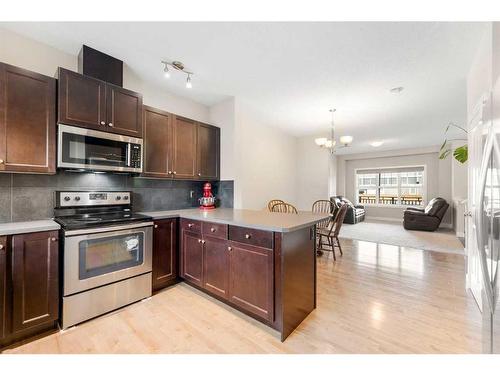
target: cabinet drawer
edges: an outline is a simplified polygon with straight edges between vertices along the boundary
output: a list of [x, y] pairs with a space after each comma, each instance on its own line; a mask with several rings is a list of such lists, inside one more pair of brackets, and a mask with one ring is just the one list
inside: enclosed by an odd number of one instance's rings
[[185, 230], [190, 231], [196, 233], [201, 233], [201, 222], [196, 220], [185, 219], [181, 219], [180, 223], [181, 229], [181, 230]]
[[255, 246], [266, 248], [273, 249], [273, 232], [265, 231], [254, 229], [229, 225], [229, 239], [235, 241]]
[[214, 237], [223, 239], [227, 239], [228, 235], [228, 225], [208, 222], [202, 222], [202, 234]]

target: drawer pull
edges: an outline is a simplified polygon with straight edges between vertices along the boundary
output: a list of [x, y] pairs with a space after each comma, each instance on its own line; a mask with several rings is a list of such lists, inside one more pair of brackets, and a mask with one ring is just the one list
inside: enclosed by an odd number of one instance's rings
[[159, 227], [158, 226], [156, 223], [154, 226], [155, 229]]
[[248, 239], [252, 238], [251, 237], [251, 234], [245, 234], [245, 238]]
[[228, 251], [232, 251], [232, 247], [229, 246], [227, 249]]
[[54, 242], [58, 241], [57, 240], [57, 238], [55, 237], [51, 237], [51, 241]]
[[216, 228], [213, 228], [213, 227], [209, 230], [213, 233], [216, 232]]
[[205, 240], [201, 240], [201, 243], [204, 244], [205, 244], [206, 241]]
[[4, 245], [2, 244], [0, 244], [0, 250], [4, 249]]
[[105, 123], [104, 121], [100, 121], [100, 125], [103, 125], [104, 127]]
[[198, 243], [202, 243], [202, 240], [200, 239], [198, 239]]
[[193, 223], [189, 223], [188, 226], [190, 228], [191, 228], [195, 225]]
[[113, 123], [110, 122], [108, 125], [111, 127], [115, 126], [113, 124]]

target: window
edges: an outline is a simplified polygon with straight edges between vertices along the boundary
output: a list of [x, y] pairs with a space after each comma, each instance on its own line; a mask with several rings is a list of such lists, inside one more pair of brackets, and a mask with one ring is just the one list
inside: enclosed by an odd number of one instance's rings
[[411, 168], [396, 168], [376, 170], [363, 170], [357, 171], [356, 181], [357, 185], [357, 200], [359, 204], [375, 204], [386, 205], [419, 206], [423, 205], [424, 193], [424, 167], [413, 167]]

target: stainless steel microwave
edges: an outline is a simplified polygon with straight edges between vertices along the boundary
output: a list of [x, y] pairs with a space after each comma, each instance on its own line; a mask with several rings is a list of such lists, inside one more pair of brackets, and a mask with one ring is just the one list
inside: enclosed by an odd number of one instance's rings
[[61, 168], [82, 170], [120, 172], [141, 173], [143, 164], [143, 140], [139, 138], [135, 138], [111, 133], [59, 124], [58, 127], [58, 141], [57, 166]]

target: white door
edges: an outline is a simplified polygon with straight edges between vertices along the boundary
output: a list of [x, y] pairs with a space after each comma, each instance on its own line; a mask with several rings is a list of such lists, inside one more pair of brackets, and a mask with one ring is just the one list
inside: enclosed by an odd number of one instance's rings
[[480, 100], [476, 106], [468, 125], [468, 200], [468, 210], [466, 218], [466, 244], [467, 266], [466, 284], [474, 297], [480, 309], [482, 309], [482, 290], [483, 278], [481, 267], [477, 238], [478, 228], [476, 228], [477, 216], [482, 214], [481, 210], [477, 205], [481, 191], [480, 186], [480, 176], [482, 168], [488, 168], [487, 164], [482, 166], [484, 150], [487, 134], [491, 124], [489, 113], [491, 100], [489, 94], [485, 94]]

